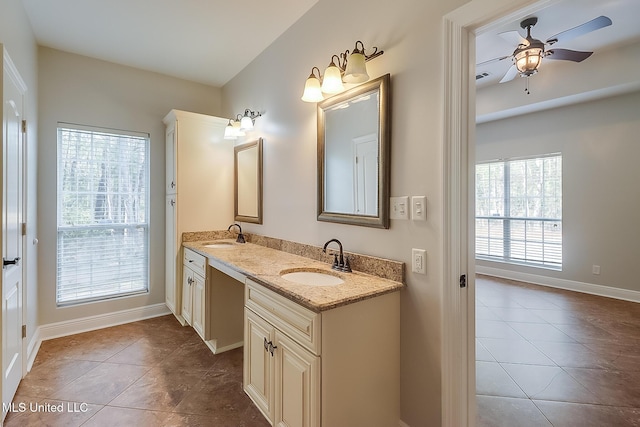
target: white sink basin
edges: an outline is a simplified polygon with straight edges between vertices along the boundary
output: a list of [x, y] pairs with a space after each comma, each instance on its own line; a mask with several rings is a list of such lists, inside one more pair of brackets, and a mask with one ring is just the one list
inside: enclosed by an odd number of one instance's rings
[[226, 241], [215, 241], [210, 243], [203, 245], [203, 247], [208, 248], [230, 248], [236, 245], [235, 244], [234, 242]]
[[293, 283], [311, 286], [336, 286], [345, 282], [340, 277], [326, 272], [311, 270], [295, 271], [285, 270], [279, 274], [282, 278]]

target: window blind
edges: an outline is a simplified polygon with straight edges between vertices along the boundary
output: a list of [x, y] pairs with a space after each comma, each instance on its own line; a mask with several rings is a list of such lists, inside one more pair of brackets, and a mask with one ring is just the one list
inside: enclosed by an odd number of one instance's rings
[[562, 268], [562, 157], [559, 153], [541, 157], [505, 160], [480, 164], [476, 165], [476, 254], [478, 258], [496, 261], [519, 263], [558, 269]]
[[148, 291], [148, 225], [149, 135], [71, 125], [59, 124], [58, 135], [57, 283], [56, 297], [58, 305], [63, 305], [128, 295]]

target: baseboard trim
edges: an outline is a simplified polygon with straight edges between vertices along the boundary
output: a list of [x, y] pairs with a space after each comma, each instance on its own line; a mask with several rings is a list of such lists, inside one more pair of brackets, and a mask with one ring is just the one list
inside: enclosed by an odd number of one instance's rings
[[27, 346], [27, 365], [26, 370], [28, 373], [31, 369], [35, 360], [37, 354], [41, 345], [42, 341], [39, 328], [36, 329]]
[[212, 340], [204, 341], [205, 343], [214, 354], [217, 354], [231, 350], [244, 346], [244, 342], [242, 341], [224, 346], [220, 347], [217, 347], [217, 340], [213, 339], [215, 340]]
[[579, 292], [633, 302], [640, 302], [640, 292], [636, 291], [593, 284], [550, 277], [489, 267], [476, 265], [476, 273], [507, 279], [520, 281], [545, 286]]
[[33, 336], [39, 335], [39, 340], [43, 341], [51, 339], [80, 333], [109, 327], [155, 317], [166, 315], [171, 313], [165, 303], [161, 303], [142, 307], [103, 314], [65, 321], [41, 325]]

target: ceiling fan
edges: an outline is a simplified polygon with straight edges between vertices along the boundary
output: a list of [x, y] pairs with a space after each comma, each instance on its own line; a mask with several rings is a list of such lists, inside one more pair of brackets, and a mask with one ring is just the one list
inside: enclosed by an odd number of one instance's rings
[[558, 60], [567, 60], [575, 62], [580, 62], [591, 56], [593, 52], [588, 52], [565, 49], [544, 49], [554, 45], [559, 42], [565, 42], [612, 24], [611, 19], [605, 16], [601, 16], [575, 27], [556, 34], [543, 42], [531, 36], [531, 28], [537, 24], [539, 18], [535, 17], [527, 18], [520, 23], [521, 28], [528, 30], [526, 38], [522, 37], [518, 31], [509, 31], [498, 34], [509, 42], [517, 43], [517, 47], [511, 55], [495, 58], [476, 65], [478, 67], [509, 58], [513, 59], [513, 64], [499, 82], [503, 83], [514, 79], [518, 74], [525, 78], [537, 73], [543, 58]]

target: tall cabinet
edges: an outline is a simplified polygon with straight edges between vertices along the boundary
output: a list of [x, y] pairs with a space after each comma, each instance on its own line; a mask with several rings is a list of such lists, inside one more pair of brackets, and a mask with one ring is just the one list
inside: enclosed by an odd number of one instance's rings
[[180, 322], [185, 325], [185, 320], [182, 315], [182, 305], [183, 257], [181, 251], [181, 237], [183, 232], [203, 231], [224, 229], [233, 223], [234, 214], [233, 187], [233, 142], [223, 139], [227, 119], [178, 110], [171, 110], [163, 120], [166, 126], [166, 245], [165, 280], [166, 304]]

